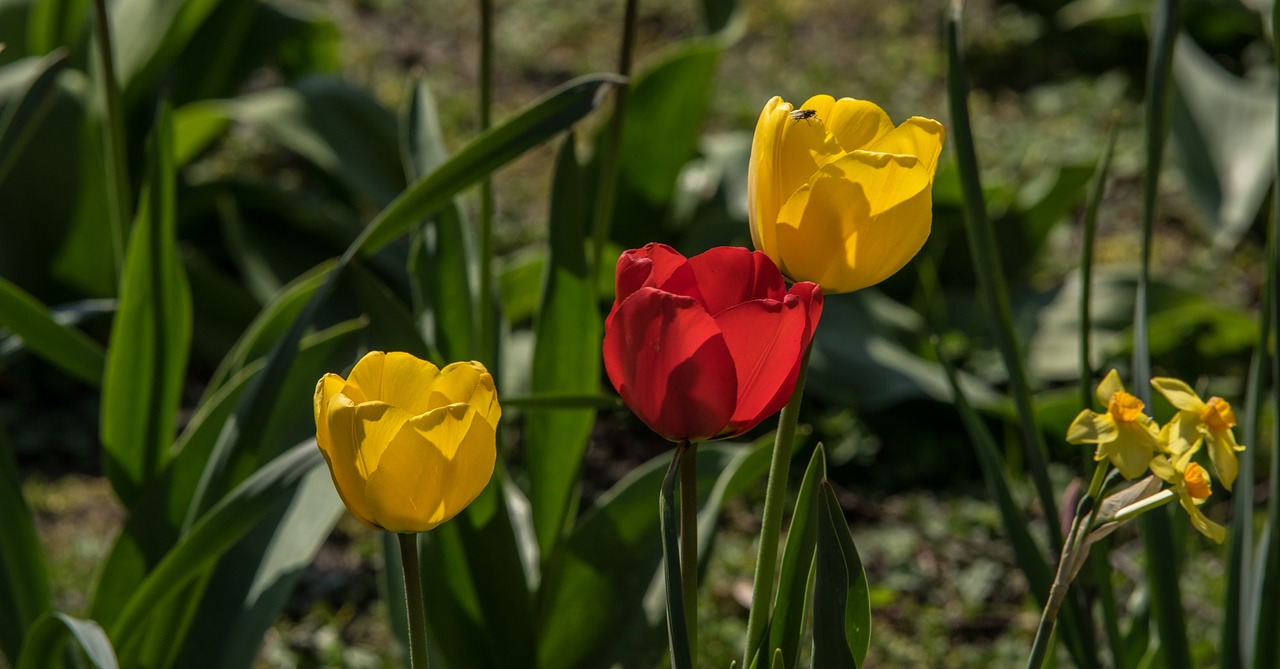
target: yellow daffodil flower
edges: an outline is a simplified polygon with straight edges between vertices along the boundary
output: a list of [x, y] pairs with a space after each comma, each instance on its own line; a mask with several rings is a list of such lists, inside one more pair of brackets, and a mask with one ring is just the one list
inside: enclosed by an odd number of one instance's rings
[[1230, 404], [1220, 397], [1212, 397], [1205, 403], [1186, 382], [1172, 378], [1158, 377], [1151, 380], [1152, 386], [1164, 396], [1179, 411], [1165, 428], [1169, 433], [1166, 439], [1171, 451], [1193, 453], [1206, 443], [1213, 468], [1224, 487], [1230, 491], [1238, 473], [1238, 464], [1235, 453], [1246, 448], [1236, 442], [1232, 429], [1236, 424], [1236, 418]]
[[1104, 414], [1085, 409], [1079, 413], [1068, 429], [1067, 441], [1074, 444], [1097, 443], [1095, 460], [1109, 459], [1127, 479], [1135, 479], [1143, 474], [1160, 448], [1158, 440], [1159, 430], [1154, 420], [1144, 413], [1144, 404], [1136, 397], [1126, 392], [1117, 372], [1113, 368], [1097, 387], [1096, 395], [1099, 402], [1108, 408]]
[[347, 379], [328, 373], [317, 384], [314, 399], [317, 443], [328, 465], [337, 491], [353, 515], [368, 527], [399, 533], [428, 531], [456, 515], [479, 495], [491, 478], [496, 458], [495, 432], [501, 412], [492, 377], [479, 362], [458, 362], [440, 369], [407, 353], [372, 352], [361, 358]]
[[1199, 508], [1211, 495], [1211, 482], [1208, 472], [1198, 464], [1190, 460], [1192, 452], [1188, 450], [1171, 458], [1159, 456], [1151, 461], [1151, 470], [1158, 476], [1170, 484], [1170, 488], [1177, 496], [1180, 504], [1187, 513], [1194, 528], [1217, 543], [1223, 543], [1227, 532], [1224, 527], [1210, 520]]
[[817, 95], [804, 102], [799, 109], [775, 96], [764, 107], [754, 133], [748, 180], [750, 226], [754, 247], [768, 255], [790, 280], [817, 282], [827, 294], [853, 291], [879, 283], [895, 273], [920, 251], [931, 230], [931, 187], [945, 133], [941, 123], [915, 116], [896, 127], [881, 108], [868, 101]]

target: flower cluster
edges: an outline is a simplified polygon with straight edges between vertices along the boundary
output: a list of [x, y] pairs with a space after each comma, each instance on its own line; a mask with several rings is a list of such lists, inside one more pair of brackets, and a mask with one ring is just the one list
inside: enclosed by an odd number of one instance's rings
[[1104, 414], [1085, 409], [1074, 420], [1068, 430], [1067, 441], [1076, 444], [1093, 443], [1097, 445], [1095, 460], [1109, 460], [1127, 479], [1135, 479], [1148, 471], [1166, 482], [1198, 531], [1219, 543], [1225, 539], [1225, 528], [1207, 518], [1199, 509], [1212, 493], [1209, 472], [1192, 458], [1206, 444], [1212, 468], [1225, 489], [1230, 490], [1238, 474], [1236, 452], [1244, 450], [1232, 433], [1236, 420], [1230, 404], [1221, 397], [1212, 397], [1206, 402], [1182, 380], [1164, 377], [1153, 378], [1151, 383], [1179, 412], [1162, 427], [1146, 413], [1144, 403], [1125, 389], [1116, 371], [1111, 370], [1097, 388], [1097, 400], [1107, 408]]

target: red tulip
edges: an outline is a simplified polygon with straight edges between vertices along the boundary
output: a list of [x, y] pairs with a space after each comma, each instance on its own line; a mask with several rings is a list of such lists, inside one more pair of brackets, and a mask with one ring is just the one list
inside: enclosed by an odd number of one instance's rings
[[780, 272], [767, 255], [738, 247], [719, 247], [687, 259], [668, 246], [652, 243], [622, 255], [617, 265], [615, 302], [606, 322], [603, 353], [607, 374], [624, 401], [651, 429], [671, 441], [698, 441], [736, 436], [749, 430], [785, 406], [795, 386], [803, 354], [810, 343], [823, 306], [822, 290], [811, 282], [799, 282], [787, 290]]

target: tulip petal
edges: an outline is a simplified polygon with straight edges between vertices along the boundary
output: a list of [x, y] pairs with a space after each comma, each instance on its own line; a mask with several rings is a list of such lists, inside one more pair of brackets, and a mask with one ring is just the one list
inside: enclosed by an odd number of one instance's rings
[[895, 127], [886, 112], [873, 102], [848, 98], [842, 98], [834, 103], [829, 112], [820, 116], [828, 128], [846, 152], [867, 148], [893, 131]]
[[491, 478], [496, 458], [494, 430], [470, 405], [458, 403], [436, 409], [414, 419], [403, 428], [388, 446], [377, 469], [369, 479], [366, 495], [370, 510], [381, 526], [391, 532], [406, 533], [427, 531], [452, 518], [479, 495]]
[[796, 296], [788, 295], [784, 301], [760, 300], [745, 302], [725, 310], [715, 317], [734, 362], [737, 376], [737, 405], [722, 437], [735, 436], [747, 431], [781, 409], [789, 399], [798, 376], [808, 314], [807, 306]]
[[920, 160], [932, 180], [945, 137], [945, 132], [942, 125], [934, 120], [921, 117], [912, 117], [893, 130], [874, 141], [866, 150], [875, 152], [913, 156]]
[[696, 299], [646, 287], [640, 289], [616, 306], [603, 341], [603, 355], [608, 376], [628, 406], [655, 432], [671, 440], [703, 440], [717, 435], [731, 418], [737, 395], [737, 378], [734, 363], [719, 327]]
[[669, 246], [657, 243], [649, 243], [642, 248], [629, 250], [623, 253], [619, 258], [616, 270], [616, 302], [620, 302], [643, 286], [656, 287], [666, 282], [673, 272], [685, 264], [686, 258]]
[[325, 409], [325, 422], [327, 426], [327, 435], [322, 442], [318, 433], [318, 443], [329, 467], [332, 478], [341, 498], [355, 517], [363, 523], [371, 527], [379, 528], [369, 510], [365, 498], [365, 492], [367, 476], [362, 462], [359, 422], [357, 418], [358, 406], [344, 394], [337, 394], [330, 398]]
[[1176, 408], [1182, 411], [1188, 411], [1198, 414], [1203, 411], [1206, 405], [1190, 386], [1179, 379], [1164, 377], [1151, 378], [1150, 384], [1158, 391]]
[[1115, 369], [1112, 369], [1099, 384], [1096, 390], [1096, 398], [1103, 407], [1108, 407], [1112, 396], [1116, 393], [1125, 391], [1123, 384], [1120, 380], [1118, 373]]
[[791, 105], [776, 97], [766, 104], [756, 126], [749, 165], [748, 188], [753, 246], [773, 259], [783, 273], [795, 278], [784, 264], [776, 248], [775, 225], [784, 202], [806, 183], [824, 165], [843, 155], [845, 151], [828, 131], [821, 118], [801, 120], [790, 118]]
[[379, 351], [369, 351], [355, 364], [348, 378], [342, 393], [357, 404], [380, 400], [379, 392], [381, 388], [383, 371], [385, 365], [386, 353]]
[[431, 389], [427, 410], [433, 410], [456, 403], [463, 403], [474, 407], [495, 431], [501, 414], [493, 378], [481, 363], [475, 361], [451, 363], [443, 369]]
[[793, 194], [781, 208], [777, 230], [777, 256], [787, 260], [784, 272], [794, 280], [818, 283], [826, 293], [850, 292], [881, 282], [902, 268], [922, 247], [931, 229], [930, 175], [915, 157], [855, 151], [822, 168], [808, 184]]
[[1115, 440], [1119, 434], [1116, 422], [1111, 416], [1086, 409], [1081, 411], [1069, 426], [1066, 437], [1067, 442], [1072, 444], [1095, 443], [1107, 443]]
[[380, 385], [370, 398], [398, 407], [413, 415], [423, 413], [430, 408], [428, 400], [430, 389], [440, 373], [440, 369], [431, 363], [404, 352], [391, 352], [384, 355]]
[[781, 300], [787, 293], [783, 278], [776, 266], [764, 253], [749, 251], [743, 247], [714, 247], [689, 259], [687, 263], [672, 274], [669, 280], [657, 286], [666, 292], [694, 297], [702, 303], [708, 314], [714, 316], [731, 307], [756, 299]]

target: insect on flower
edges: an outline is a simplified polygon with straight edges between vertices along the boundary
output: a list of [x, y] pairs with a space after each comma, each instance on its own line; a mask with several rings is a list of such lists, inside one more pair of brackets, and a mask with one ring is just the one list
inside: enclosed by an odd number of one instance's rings
[[791, 112], [790, 111], [789, 118], [796, 121], [803, 120], [809, 120], [815, 118], [817, 114], [816, 110], [810, 109], [799, 109]]

